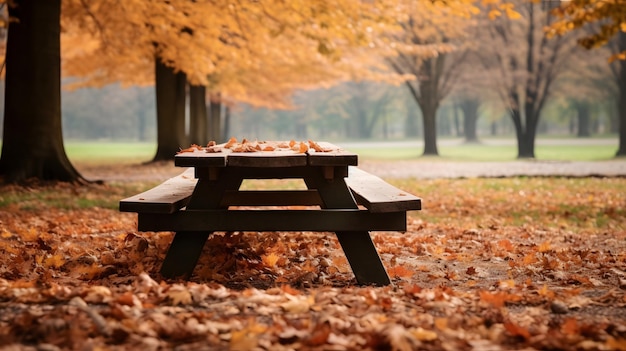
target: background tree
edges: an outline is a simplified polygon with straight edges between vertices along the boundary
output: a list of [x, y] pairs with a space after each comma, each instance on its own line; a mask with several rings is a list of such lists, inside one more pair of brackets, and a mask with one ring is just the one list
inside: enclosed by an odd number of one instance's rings
[[458, 65], [464, 54], [453, 56], [451, 54], [464, 36], [465, 30], [470, 23], [467, 19], [478, 10], [471, 2], [459, 2], [452, 4], [421, 2], [411, 2], [406, 9], [407, 16], [401, 23], [403, 31], [395, 38], [400, 44], [397, 56], [388, 59], [395, 72], [402, 74], [409, 74], [413, 76], [414, 80], [407, 80], [406, 84], [422, 113], [424, 136], [424, 155], [438, 155], [436, 119], [438, 109], [442, 100], [450, 93], [457, 73]]
[[617, 105], [619, 129], [619, 144], [616, 156], [626, 156], [626, 36], [624, 32], [626, 27], [626, 1], [622, 0], [611, 1], [581, 0], [562, 2], [560, 6], [554, 9], [553, 13], [561, 19], [553, 23], [548, 29], [548, 36], [560, 36], [577, 29], [580, 36], [578, 43], [588, 49], [600, 47], [608, 43], [612, 53], [609, 59], [613, 76], [618, 89], [617, 100]]
[[9, 16], [14, 19], [9, 24], [6, 59], [6, 81], [3, 137], [2, 152], [0, 158], [0, 174], [9, 182], [20, 182], [30, 178], [46, 180], [85, 181], [71, 164], [66, 155], [63, 144], [61, 116], [60, 28], [61, 0], [54, 0], [39, 2], [14, 0], [9, 7]]
[[[101, 1], [89, 2], [69, 1], [67, 14], [82, 18], [74, 25], [81, 31], [85, 31], [95, 39], [97, 44], [66, 61], [68, 75], [88, 78], [82, 84], [98, 84], [120, 80], [130, 84], [137, 79], [143, 80], [146, 74], [136, 74], [140, 70], [145, 73], [145, 65], [158, 56], [161, 63], [176, 72], [183, 72], [192, 85], [207, 86], [207, 94], [219, 93], [225, 98], [257, 105], [277, 107], [288, 106], [288, 98], [294, 90], [330, 84], [356, 75], [369, 77], [384, 76], [371, 71], [367, 60], [374, 55], [363, 50], [369, 50], [370, 37], [383, 30], [392, 22], [388, 13], [393, 8], [351, 0], [343, 0], [330, 7], [323, 1], [284, 2], [280, 1], [229, 4], [179, 1], [156, 2], [148, 6], [141, 2], [129, 2], [117, 7]], [[160, 141], [156, 159], [169, 155], [173, 158], [172, 142], [162, 146]], [[120, 66], [134, 66], [136, 71], [119, 70]], [[177, 108], [157, 108], [157, 111], [173, 111]], [[118, 37], [119, 32], [132, 33], [124, 38]], [[168, 127], [161, 135], [172, 132]]]
[[496, 88], [504, 102], [515, 127], [518, 149], [518, 158], [535, 158], [535, 140], [541, 114], [556, 79], [566, 67], [567, 59], [572, 47], [567, 37], [560, 37], [551, 41], [544, 35], [543, 27], [550, 24], [550, 18], [542, 4], [531, 2], [515, 3], [516, 9], [522, 18], [513, 19], [507, 16], [501, 16], [485, 26], [489, 34], [490, 42], [481, 52], [484, 64], [497, 70], [500, 76]]
[[626, 33], [620, 31], [611, 42], [610, 47], [613, 53], [619, 55], [620, 59], [612, 62], [610, 66], [613, 78], [618, 90], [616, 98], [617, 99], [619, 142], [618, 151], [616, 152], [616, 156], [626, 156], [626, 57], [621, 56], [626, 50]]
[[575, 130], [571, 130], [579, 137], [589, 137], [595, 131], [593, 127], [594, 118], [593, 114], [600, 106], [613, 98], [618, 90], [616, 84], [611, 84], [612, 74], [605, 60], [608, 50], [602, 50], [598, 52], [590, 52], [577, 47], [569, 59], [571, 69], [565, 71], [559, 80], [555, 83], [553, 99], [555, 103], [561, 104], [566, 112], [559, 113], [565, 117], [570, 117], [570, 126]]

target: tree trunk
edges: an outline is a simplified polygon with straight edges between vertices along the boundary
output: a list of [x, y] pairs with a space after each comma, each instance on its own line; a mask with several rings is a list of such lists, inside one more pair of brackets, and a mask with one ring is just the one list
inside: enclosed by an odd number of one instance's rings
[[168, 67], [158, 57], [155, 61], [157, 127], [157, 151], [152, 161], [173, 160], [176, 153], [183, 147], [187, 147], [187, 141], [185, 135], [185, 126], [186, 78], [183, 73], [175, 73], [172, 68]]
[[619, 90], [620, 98], [618, 101], [618, 119], [619, 143], [618, 150], [615, 157], [621, 157], [626, 156], [626, 61], [620, 61], [621, 68], [622, 72], [621, 74], [623, 79]]
[[224, 140], [228, 139], [231, 133], [230, 129], [232, 128], [230, 127], [231, 121], [231, 110], [229, 106], [225, 104], [224, 113], [224, 121], [223, 134], [223, 138]]
[[578, 126], [577, 137], [591, 137], [590, 124], [590, 107], [588, 102], [579, 102], [576, 104], [577, 110], [577, 124]]
[[465, 140], [466, 143], [474, 143], [478, 142], [476, 127], [477, 127], [478, 109], [481, 103], [476, 99], [465, 99], [461, 102], [460, 107], [463, 112], [463, 120]]
[[208, 135], [207, 118], [206, 95], [206, 86], [189, 86], [189, 105], [190, 109], [189, 132], [190, 143], [200, 145], [206, 145], [209, 140]]
[[[626, 60], [618, 60], [615, 64], [620, 65], [617, 69], [617, 74], [619, 93], [619, 98], [617, 107], [619, 142], [619, 146], [616, 155], [617, 157], [626, 156]], [[620, 52], [626, 51], [626, 33], [621, 31], [618, 33], [619, 47]]]
[[518, 148], [518, 154], [517, 158], [521, 159], [526, 158], [535, 158], [534, 149], [535, 129], [530, 126], [527, 117], [525, 126], [522, 122], [521, 110], [514, 108], [510, 110], [510, 114], [514, 124], [515, 128], [516, 135]]
[[221, 109], [222, 105], [220, 99], [220, 93], [215, 93], [217, 94], [213, 94], [210, 100], [210, 113], [209, 134], [210, 140], [213, 140], [219, 143], [224, 141], [225, 138], [222, 132], [221, 124]]
[[438, 156], [437, 142], [436, 117], [437, 108], [435, 104], [424, 103], [422, 109], [423, 120], [424, 130], [424, 150], [423, 155], [434, 156]]
[[41, 2], [15, 0], [9, 8], [9, 17], [17, 19], [9, 22], [6, 59], [6, 80], [4, 122], [2, 152], [0, 159], [0, 173], [7, 182], [20, 182], [33, 177], [42, 180], [73, 181], [84, 182], [83, 178], [74, 168], [67, 157], [63, 144], [61, 116], [60, 63], [60, 22], [61, 0], [49, 0]]

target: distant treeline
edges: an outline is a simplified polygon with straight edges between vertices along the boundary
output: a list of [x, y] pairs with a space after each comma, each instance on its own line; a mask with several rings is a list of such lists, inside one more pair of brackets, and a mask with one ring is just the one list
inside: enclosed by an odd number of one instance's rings
[[[348, 83], [330, 89], [306, 91], [295, 94], [293, 101], [293, 110], [274, 110], [238, 105], [231, 107], [230, 123], [221, 123], [230, 127], [222, 133], [227, 136], [267, 139], [313, 138], [318, 139], [385, 139], [422, 138], [421, 112], [404, 88], [375, 83]], [[62, 92], [62, 116], [64, 138], [75, 140], [103, 140], [154, 141], [156, 137], [155, 87], [122, 87], [118, 85], [110, 85], [102, 88], [87, 88]], [[566, 134], [577, 135], [617, 133], [617, 120], [613, 104], [601, 103], [588, 106], [551, 104], [545, 111], [538, 130], [540, 134]], [[497, 105], [486, 102], [480, 105], [477, 129], [478, 136], [497, 135], [514, 135], [514, 129], [509, 117]], [[464, 137], [462, 98], [451, 99], [439, 109], [437, 131], [440, 136]], [[581, 123], [580, 111], [587, 113], [587, 121]], [[2, 83], [0, 101], [3, 107], [4, 87]], [[581, 128], [585, 128], [587, 133], [581, 133]]]

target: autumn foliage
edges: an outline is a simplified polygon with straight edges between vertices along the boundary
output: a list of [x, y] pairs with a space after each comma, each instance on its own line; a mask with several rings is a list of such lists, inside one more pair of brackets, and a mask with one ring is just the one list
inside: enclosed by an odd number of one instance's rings
[[626, 236], [624, 179], [513, 178], [509, 179], [398, 180], [393, 183], [426, 199], [424, 210], [410, 215], [407, 233], [377, 232], [372, 237], [395, 284], [387, 287], [358, 287], [334, 236], [327, 233], [240, 232], [218, 233], [212, 236], [190, 281], [164, 280], [157, 273], [173, 233], [137, 233], [135, 215], [116, 211], [117, 200], [154, 184], [138, 182], [78, 187], [64, 184], [37, 188], [2, 186], [0, 202], [0, 346], [28, 345], [67, 349], [97, 348], [264, 349], [425, 349], [626, 349]]

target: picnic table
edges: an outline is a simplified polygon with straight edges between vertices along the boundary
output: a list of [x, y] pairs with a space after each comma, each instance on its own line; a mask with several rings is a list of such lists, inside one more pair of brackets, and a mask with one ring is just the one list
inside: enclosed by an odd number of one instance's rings
[[[175, 166], [188, 168], [180, 175], [170, 179], [152, 189], [120, 201], [120, 211], [138, 212], [138, 231], [173, 231], [175, 235], [161, 267], [163, 277], [189, 277], [194, 269], [209, 235], [214, 232], [231, 231], [293, 231], [334, 232], [359, 284], [388, 285], [390, 280], [370, 236], [370, 231], [406, 231], [406, 211], [421, 209], [421, 199], [389, 184], [383, 180], [356, 167], [359, 156], [329, 143], [315, 143], [316, 149], [278, 148], [279, 142], [267, 142], [274, 147], [262, 149], [257, 145], [258, 152], [242, 152], [236, 148], [227, 148], [222, 145], [192, 148], [175, 155]], [[303, 179], [307, 190], [241, 190], [240, 186], [245, 179]], [[293, 209], [294, 205], [305, 209]]]

